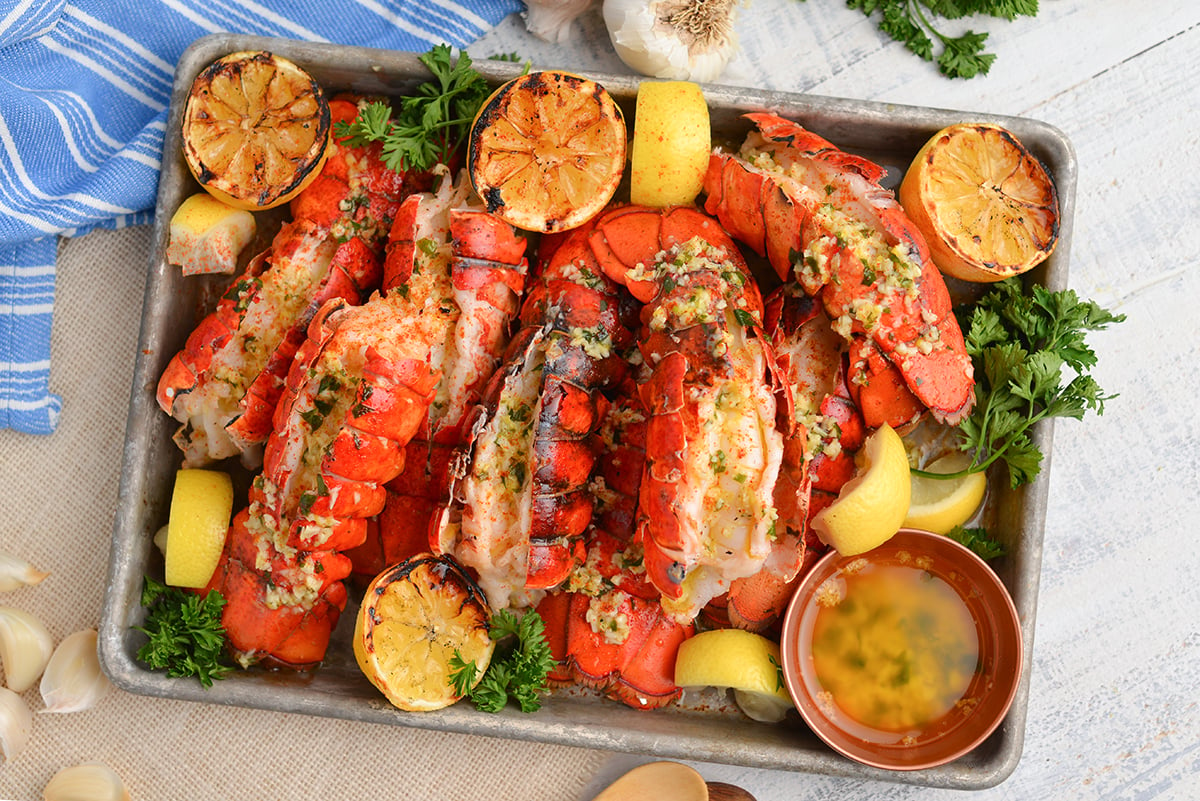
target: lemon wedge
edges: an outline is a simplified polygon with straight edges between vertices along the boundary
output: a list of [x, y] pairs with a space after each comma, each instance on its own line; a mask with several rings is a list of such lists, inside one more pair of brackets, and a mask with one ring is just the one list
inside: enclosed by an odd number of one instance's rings
[[658, 207], [691, 204], [701, 190], [711, 154], [711, 134], [709, 110], [700, 86], [686, 81], [641, 82], [637, 95], [630, 168], [630, 200], [635, 204]]
[[170, 509], [165, 551], [165, 583], [171, 586], [193, 588], [204, 587], [210, 580], [221, 556], [229, 526], [233, 503], [232, 481], [228, 474], [218, 471], [195, 469], [182, 469], [177, 471]]
[[170, 264], [179, 266], [184, 276], [215, 273], [228, 274], [235, 272], [240, 252], [252, 241], [257, 229], [254, 215], [248, 211], [237, 209], [205, 192], [199, 192], [185, 199], [171, 218], [166, 258]]
[[[934, 479], [912, 474], [911, 479], [911, 497], [909, 509], [903, 525], [912, 528], [918, 528], [945, 535], [956, 526], [963, 524], [972, 517], [984, 498], [987, 483], [985, 474], [979, 472], [952, 479]], [[960, 451], [956, 451], [941, 457], [925, 467], [926, 472], [942, 474], [956, 473], [967, 468], [971, 461], [969, 455]]]
[[780, 722], [794, 705], [783, 684], [781, 673], [781, 658], [778, 644], [758, 634], [738, 629], [717, 629], [699, 633], [683, 642], [678, 651], [675, 667], [675, 684], [681, 688], [700, 687], [728, 688], [733, 690], [735, 702], [746, 715], [759, 722]]
[[842, 488], [837, 499], [813, 517], [811, 525], [822, 541], [844, 555], [855, 555], [872, 549], [891, 538], [902, 525], [909, 510], [911, 495], [910, 469], [903, 440], [889, 425], [884, 424], [869, 436], [856, 456], [856, 474]]

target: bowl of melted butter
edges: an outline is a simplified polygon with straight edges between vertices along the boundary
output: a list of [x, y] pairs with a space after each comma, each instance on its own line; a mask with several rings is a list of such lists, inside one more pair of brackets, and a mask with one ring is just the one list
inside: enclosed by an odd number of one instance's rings
[[1023, 645], [1017, 612], [1003, 583], [981, 558], [955, 541], [928, 531], [904, 529], [874, 550], [851, 557], [832, 552], [818, 562], [797, 588], [784, 618], [780, 649], [785, 683], [804, 721], [823, 741], [840, 754], [867, 765], [894, 770], [918, 770], [945, 764], [973, 750], [999, 726], [1013, 701], [1020, 679]]

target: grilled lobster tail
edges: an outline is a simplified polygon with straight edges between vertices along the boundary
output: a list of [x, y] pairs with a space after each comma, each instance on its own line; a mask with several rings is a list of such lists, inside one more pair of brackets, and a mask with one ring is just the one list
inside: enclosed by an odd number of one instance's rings
[[[843, 151], [795, 123], [770, 114], [746, 114], [757, 126], [736, 155], [715, 148], [705, 180], [705, 207], [738, 239], [768, 259], [783, 281], [795, 280], [810, 295], [818, 296], [842, 337], [870, 339], [875, 349], [851, 365], [857, 382], [869, 388], [876, 379], [887, 384], [884, 396], [896, 394], [901, 385], [940, 421], [954, 424], [968, 413], [974, 400], [972, 367], [944, 280], [932, 262], [926, 242], [890, 192], [879, 184], [886, 171], [872, 161]], [[885, 407], [880, 399], [881, 421], [908, 422]], [[903, 392], [899, 395], [910, 409], [915, 405]], [[881, 377], [894, 368], [900, 377]], [[885, 358], [872, 361], [875, 350]], [[863, 404], [876, 412], [875, 402]]]

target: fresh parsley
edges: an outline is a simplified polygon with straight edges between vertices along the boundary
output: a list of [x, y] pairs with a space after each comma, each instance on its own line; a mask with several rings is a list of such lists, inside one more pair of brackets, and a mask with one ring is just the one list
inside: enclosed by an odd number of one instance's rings
[[543, 619], [532, 610], [519, 618], [509, 610], [501, 610], [492, 616], [489, 633], [493, 640], [508, 642], [498, 644], [489, 666], [477, 684], [478, 666], [474, 661], [465, 662], [457, 650], [451, 659], [451, 681], [456, 693], [471, 700], [478, 710], [495, 713], [504, 708], [510, 697], [517, 702], [523, 712], [533, 712], [541, 707], [541, 693], [546, 690], [548, 674], [556, 663], [545, 637]]
[[989, 560], [1003, 555], [1008, 551], [1003, 545], [991, 537], [988, 531], [983, 528], [966, 528], [960, 525], [953, 528], [946, 536], [967, 547], [984, 560]]
[[429, 169], [439, 162], [446, 163], [463, 140], [472, 121], [491, 91], [486, 79], [473, 68], [471, 60], [464, 50], [455, 60], [449, 45], [439, 44], [417, 58], [432, 72], [432, 80], [422, 83], [412, 95], [402, 98], [397, 112], [387, 102], [377, 101], [365, 104], [352, 122], [337, 122], [334, 133], [339, 137], [346, 137], [349, 145], [359, 147], [375, 142], [383, 143], [382, 158], [388, 168], [396, 171]]
[[935, 48], [941, 46], [936, 61], [940, 72], [947, 77], [968, 79], [988, 72], [995, 59], [995, 54], [983, 52], [989, 34], [967, 30], [958, 36], [944, 34], [934, 19], [955, 20], [974, 15], [990, 16], [1011, 21], [1018, 16], [1037, 16], [1038, 0], [847, 0], [847, 6], [861, 11], [869, 17], [879, 11], [878, 28], [925, 61], [933, 61]]
[[221, 624], [221, 613], [226, 600], [218, 591], [210, 591], [205, 596], [168, 586], [146, 576], [140, 603], [148, 609], [144, 626], [134, 627], [148, 636], [149, 640], [137, 652], [136, 657], [152, 669], [165, 669], [169, 677], [196, 676], [204, 687], [210, 687], [215, 679], [224, 678], [233, 668], [224, 661], [225, 631]]
[[[972, 465], [962, 473], [942, 475], [916, 471], [929, 477], [947, 478], [985, 470], [998, 460], [1006, 463], [1012, 488], [1032, 481], [1039, 472], [1043, 456], [1028, 435], [1033, 424], [1052, 416], [1080, 419], [1090, 410], [1102, 415], [1105, 402], [1116, 395], [1105, 395], [1088, 372], [1098, 359], [1085, 340], [1086, 333], [1104, 329], [1125, 319], [1089, 301], [1082, 301], [1073, 290], [1052, 291], [1036, 285], [1025, 295], [1018, 277], [997, 283], [970, 311], [964, 326], [967, 350], [975, 369], [975, 406], [959, 426], [962, 450], [972, 453]], [[1064, 383], [1064, 368], [1074, 374]]]

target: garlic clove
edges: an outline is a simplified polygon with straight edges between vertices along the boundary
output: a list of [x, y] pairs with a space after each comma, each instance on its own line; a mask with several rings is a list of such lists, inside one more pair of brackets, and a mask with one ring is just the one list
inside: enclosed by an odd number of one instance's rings
[[43, 790], [43, 801], [130, 801], [130, 796], [118, 774], [108, 766], [101, 763], [85, 763], [65, 768], [54, 775]]
[[0, 553], [0, 592], [8, 592], [24, 586], [36, 585], [51, 574], [37, 569], [27, 562], [7, 554]]
[[528, 32], [547, 42], [562, 44], [573, 39], [573, 22], [594, 4], [597, 0], [526, 0], [526, 10], [523, 15]]
[[83, 711], [93, 706], [109, 690], [110, 684], [100, 667], [97, 646], [98, 636], [96, 630], [86, 629], [71, 634], [59, 643], [49, 661], [41, 678], [40, 691], [46, 707], [40, 712], [63, 713]]
[[9, 689], [0, 686], [0, 765], [11, 760], [24, 749], [28, 742], [32, 727], [32, 712], [22, 697]]
[[7, 687], [17, 693], [21, 693], [30, 688], [42, 674], [54, 650], [53, 639], [41, 621], [29, 613], [10, 607], [0, 607], [0, 661], [3, 665]]

